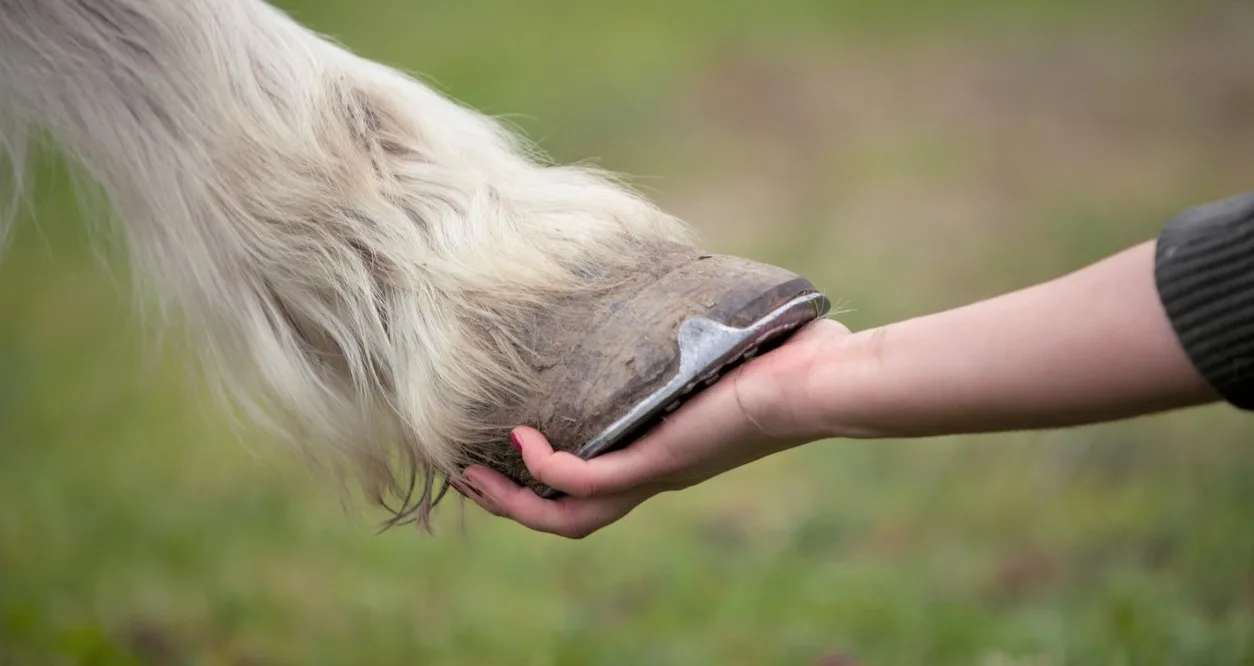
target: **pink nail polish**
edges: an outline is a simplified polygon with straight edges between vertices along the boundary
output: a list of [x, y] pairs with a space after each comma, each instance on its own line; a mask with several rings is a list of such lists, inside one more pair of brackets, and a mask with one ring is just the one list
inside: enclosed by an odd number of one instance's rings
[[518, 434], [515, 432], [511, 434], [511, 441], [515, 449], [520, 453], [522, 453], [522, 448], [521, 439]]

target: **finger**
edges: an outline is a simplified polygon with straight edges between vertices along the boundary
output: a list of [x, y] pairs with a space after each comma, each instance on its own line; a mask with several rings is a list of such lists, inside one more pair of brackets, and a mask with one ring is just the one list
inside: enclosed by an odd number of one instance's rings
[[[655, 481], [660, 477], [674, 470], [677, 464], [667, 448], [643, 444], [643, 439], [621, 449], [602, 454], [586, 460], [566, 451], [555, 451], [542, 433], [529, 427], [518, 427], [512, 434], [530, 474], [543, 484], [573, 497], [584, 498], [622, 493]], [[656, 433], [648, 433], [645, 438], [651, 437]]]
[[637, 440], [622, 448], [584, 460], [570, 453], [554, 452], [542, 434], [530, 428], [516, 428], [524, 459], [531, 474], [548, 486], [576, 497], [616, 494], [647, 486], [657, 487], [675, 483], [681, 476], [690, 482], [694, 464], [718, 457], [720, 448], [743, 437], [750, 424], [746, 420], [736, 395], [733, 379], [745, 370], [743, 366], [735, 369], [688, 401]]
[[456, 488], [462, 496], [470, 500], [478, 505], [486, 511], [494, 515], [503, 516], [503, 510], [479, 491], [470, 485], [464, 479], [451, 481], [450, 484]]
[[589, 499], [567, 498], [557, 501], [543, 499], [528, 488], [519, 486], [500, 474], [484, 467], [472, 466], [466, 470], [464, 477], [473, 489], [477, 487], [480, 497], [476, 502], [495, 515], [509, 518], [531, 529], [573, 539], [581, 539], [625, 516], [650, 495], [642, 491]]

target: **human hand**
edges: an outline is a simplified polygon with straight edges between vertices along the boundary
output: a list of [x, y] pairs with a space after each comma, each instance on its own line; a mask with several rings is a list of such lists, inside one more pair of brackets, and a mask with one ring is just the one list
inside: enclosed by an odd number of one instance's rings
[[567, 495], [550, 501], [485, 466], [471, 466], [453, 486], [493, 515], [509, 518], [529, 528], [570, 538], [582, 538], [626, 516], [634, 508], [659, 493], [686, 488], [773, 453], [825, 437], [822, 414], [815, 403], [816, 385], [824, 380], [813, 370], [822, 362], [829, 362], [850, 330], [832, 320], [819, 320], [805, 327], [778, 348], [739, 367], [686, 403], [648, 434], [624, 448], [585, 461], [568, 452], [554, 451], [542, 433], [528, 427], [517, 427], [511, 435], [531, 474], [539, 481]]

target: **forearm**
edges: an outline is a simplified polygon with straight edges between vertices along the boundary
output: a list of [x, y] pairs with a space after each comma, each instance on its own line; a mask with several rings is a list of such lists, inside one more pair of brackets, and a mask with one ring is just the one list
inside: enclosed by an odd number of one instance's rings
[[829, 412], [830, 435], [861, 437], [922, 436], [1060, 427], [1088, 424], [1212, 402], [1220, 398], [1201, 377], [1181, 347], [1161, 303], [1154, 280], [1154, 242], [1147, 242], [1064, 277], [979, 303], [854, 334], [824, 372], [831, 382], [818, 382], [827, 395], [819, 398]]

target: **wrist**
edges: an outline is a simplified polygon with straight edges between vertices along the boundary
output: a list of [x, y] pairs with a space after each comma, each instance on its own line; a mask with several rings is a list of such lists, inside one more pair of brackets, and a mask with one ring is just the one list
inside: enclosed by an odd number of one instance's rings
[[770, 388], [763, 393], [771, 398], [759, 402], [759, 408], [749, 412], [763, 432], [773, 439], [804, 442], [837, 438], [870, 439], [892, 436], [894, 423], [900, 420], [892, 417], [895, 380], [883, 371], [887, 327], [853, 333], [831, 321], [834, 334], [809, 342], [803, 353], [771, 367], [769, 380], [762, 385]]
[[[907, 353], [895, 333], [897, 325], [851, 333], [843, 325], [824, 320], [781, 348], [747, 366], [733, 377], [733, 388], [740, 412], [745, 416], [748, 426], [760, 433], [773, 449], [784, 449], [823, 439], [871, 439], [900, 436], [907, 433], [903, 401], [903, 377], [887, 370], [901, 364], [900, 357]], [[889, 353], [890, 337], [893, 348]]]
[[910, 375], [898, 370], [911, 367], [911, 339], [902, 328], [911, 321], [868, 329], [851, 334], [839, 342], [821, 361], [808, 388], [807, 404], [812, 405], [821, 438], [871, 439], [928, 435], [925, 415], [918, 412], [920, 393], [910, 386]]

